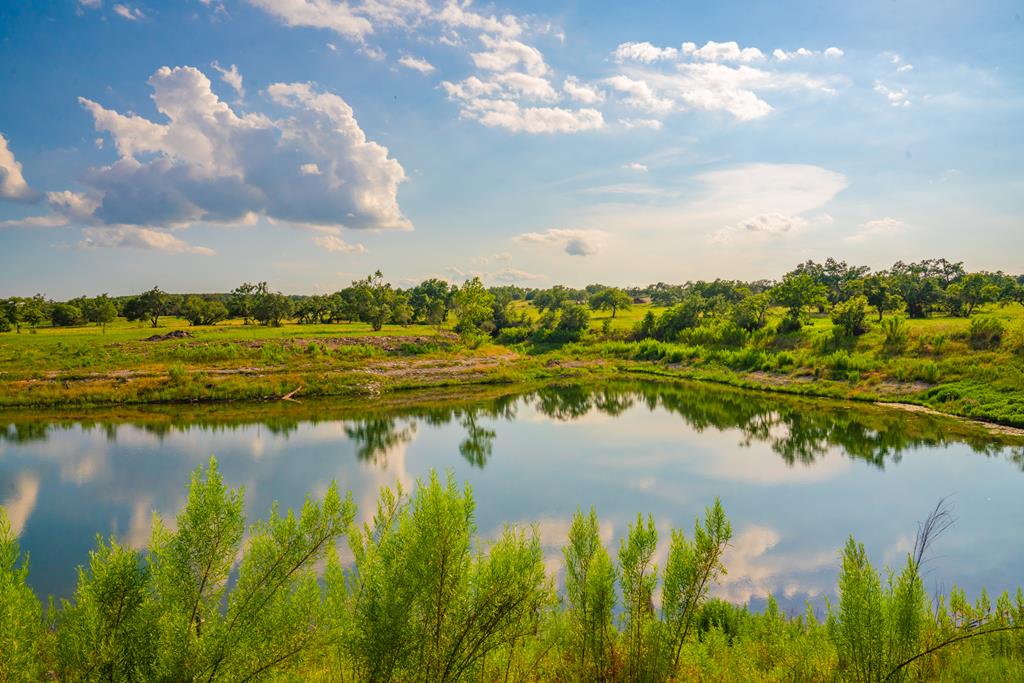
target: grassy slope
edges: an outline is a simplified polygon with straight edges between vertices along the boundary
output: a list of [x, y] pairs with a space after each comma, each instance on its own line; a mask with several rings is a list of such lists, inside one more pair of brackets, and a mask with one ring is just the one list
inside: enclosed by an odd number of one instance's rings
[[[1005, 341], [1000, 349], [983, 351], [968, 347], [966, 319], [938, 318], [910, 321], [910, 339], [905, 352], [894, 356], [883, 353], [881, 332], [876, 327], [845, 349], [828, 343], [833, 323], [822, 315], [796, 336], [755, 340], [742, 349], [591, 340], [558, 348], [484, 346], [469, 350], [425, 326], [387, 326], [377, 334], [364, 324], [259, 327], [230, 322], [213, 327], [191, 328], [180, 319], [163, 318], [159, 329], [118, 320], [103, 333], [95, 327], [38, 330], [0, 335], [0, 407], [276, 398], [302, 386], [303, 395], [366, 395], [399, 388], [536, 381], [554, 378], [620, 376], [625, 373], [699, 379], [794, 393], [916, 403], [949, 413], [1024, 427], [1024, 355], [1013, 350], [1014, 341]], [[986, 308], [980, 315], [1001, 318], [1012, 336], [1024, 328], [1024, 306]], [[637, 306], [619, 313], [610, 326], [614, 332], [629, 330], [651, 307]], [[186, 328], [194, 338], [142, 343], [148, 335]], [[596, 312], [590, 325], [597, 332], [609, 314]], [[342, 344], [333, 339], [355, 338]]]

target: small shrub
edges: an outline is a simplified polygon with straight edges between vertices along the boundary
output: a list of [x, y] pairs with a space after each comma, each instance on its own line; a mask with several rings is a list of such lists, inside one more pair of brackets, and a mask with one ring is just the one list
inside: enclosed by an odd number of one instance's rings
[[968, 341], [971, 347], [977, 349], [994, 349], [999, 347], [1006, 330], [1002, 322], [995, 318], [987, 317], [979, 317], [971, 320], [970, 326], [968, 332]]
[[531, 330], [527, 327], [521, 326], [503, 328], [498, 334], [495, 339], [496, 343], [503, 345], [511, 345], [525, 342], [530, 338]]
[[802, 323], [799, 316], [787, 315], [780, 322], [777, 328], [777, 332], [780, 334], [788, 334], [798, 332], [802, 329]]
[[654, 334], [657, 323], [656, 317], [652, 311], [648, 311], [640, 323], [635, 326], [631, 334], [632, 338], [636, 340], [641, 340], [651, 338]]
[[779, 370], [783, 370], [787, 368], [793, 368], [796, 364], [796, 359], [792, 352], [786, 351], [773, 355], [772, 364], [773, 369]]
[[564, 339], [568, 341], [578, 341], [589, 327], [590, 314], [586, 308], [582, 306], [574, 304], [568, 304], [562, 308], [555, 331]]
[[1024, 324], [1010, 334], [1007, 340], [1007, 348], [1016, 355], [1024, 357]]
[[646, 339], [637, 344], [633, 355], [636, 360], [659, 360], [665, 356], [665, 344], [651, 339]]
[[868, 330], [867, 317], [868, 302], [864, 296], [856, 296], [844, 302], [839, 303], [832, 309], [831, 318], [838, 331], [845, 337], [855, 337], [863, 334]]
[[187, 371], [184, 365], [179, 363], [171, 365], [168, 369], [169, 382], [174, 385], [179, 385], [184, 384], [187, 378]]
[[477, 349], [488, 339], [488, 335], [484, 333], [474, 330], [467, 330], [460, 335], [460, 342], [468, 349]]
[[922, 381], [930, 384], [934, 384], [938, 382], [941, 375], [941, 372], [938, 364], [931, 360], [909, 360], [901, 362], [893, 368], [894, 374], [899, 381], [907, 382], [912, 381]]
[[422, 344], [406, 342], [401, 344], [397, 350], [398, 355], [421, 355], [440, 351], [442, 347], [433, 343], [422, 343]]
[[883, 344], [886, 351], [890, 353], [898, 353], [903, 351], [906, 347], [909, 337], [908, 325], [904, 319], [900, 317], [893, 317], [884, 320], [881, 324], [881, 329], [883, 334], [884, 340]]
[[339, 359], [364, 358], [368, 358], [377, 355], [381, 353], [377, 347], [367, 344], [356, 344], [352, 345], [346, 345], [338, 346], [334, 351], [334, 356]]
[[722, 358], [725, 364], [732, 369], [741, 370], [754, 370], [759, 369], [768, 365], [768, 361], [764, 352], [756, 349], [748, 348], [731, 352]]
[[261, 359], [264, 363], [271, 364], [279, 364], [284, 363], [287, 359], [287, 353], [283, 345], [275, 343], [265, 344], [261, 347], [260, 352]]
[[696, 327], [682, 330], [678, 335], [678, 340], [694, 346], [739, 348], [744, 346], [751, 335], [747, 331], [730, 321], [723, 321], [700, 325]]

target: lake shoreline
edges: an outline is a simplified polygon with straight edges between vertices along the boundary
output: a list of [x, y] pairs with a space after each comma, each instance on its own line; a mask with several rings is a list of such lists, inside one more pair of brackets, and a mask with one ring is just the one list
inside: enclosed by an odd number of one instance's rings
[[[741, 372], [720, 368], [709, 369], [673, 363], [586, 358], [566, 359], [558, 354], [522, 355], [501, 348], [480, 354], [453, 353], [428, 357], [391, 358], [342, 369], [313, 372], [300, 372], [263, 367], [227, 368], [190, 368], [191, 375], [178, 381], [165, 372], [138, 372], [119, 370], [89, 375], [55, 373], [43, 380], [0, 380], [0, 413], [9, 415], [28, 410], [66, 415], [99, 409], [289, 403], [309, 399], [340, 399], [405, 404], [410, 401], [395, 398], [415, 396], [411, 403], [421, 402], [425, 391], [447, 396], [460, 389], [476, 395], [515, 394], [548, 385], [641, 380], [670, 383], [690, 382], [725, 386], [740, 390], [819, 400], [848, 402], [951, 419], [981, 428], [994, 437], [1024, 437], [1024, 430], [1019, 426], [938, 409], [912, 394], [877, 395], [839, 381], [756, 372]], [[499, 393], [486, 391], [501, 386]]]

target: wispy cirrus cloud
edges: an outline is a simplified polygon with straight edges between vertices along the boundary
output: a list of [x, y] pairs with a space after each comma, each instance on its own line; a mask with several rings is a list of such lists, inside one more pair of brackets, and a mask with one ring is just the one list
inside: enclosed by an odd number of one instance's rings
[[903, 231], [907, 225], [904, 222], [887, 216], [882, 218], [870, 220], [860, 224], [857, 232], [844, 238], [844, 241], [853, 243], [860, 242], [875, 238], [897, 234]]

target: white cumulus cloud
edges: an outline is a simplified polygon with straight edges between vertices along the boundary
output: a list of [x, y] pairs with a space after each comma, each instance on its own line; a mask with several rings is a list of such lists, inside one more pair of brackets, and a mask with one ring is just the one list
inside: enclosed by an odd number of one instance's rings
[[658, 96], [647, 81], [633, 78], [621, 74], [609, 78], [604, 81], [612, 89], [624, 95], [623, 101], [626, 105], [652, 113], [665, 114], [672, 110], [676, 104], [670, 99]]
[[31, 200], [36, 196], [25, 180], [23, 176], [21, 163], [17, 161], [4, 135], [0, 133], [0, 199], [17, 200]]
[[129, 226], [119, 226], [117, 227], [92, 227], [83, 229], [83, 239], [79, 244], [79, 248], [132, 248], [173, 253], [188, 253], [202, 255], [214, 255], [214, 250], [200, 246], [193, 246], [165, 231]]
[[113, 7], [114, 12], [123, 18], [132, 21], [136, 21], [146, 18], [142, 11], [137, 8], [133, 8], [124, 4], [115, 4]]
[[683, 53], [692, 58], [713, 62], [734, 62], [747, 63], [765, 60], [765, 55], [757, 48], [741, 48], [736, 41], [721, 42], [709, 41], [703, 46], [698, 48], [695, 43], [687, 42], [682, 45]]
[[151, 226], [186, 226], [196, 222], [249, 223], [254, 215], [264, 215], [276, 221], [360, 229], [411, 229], [397, 202], [397, 186], [406, 178], [403, 169], [383, 145], [367, 140], [348, 104], [339, 96], [318, 90], [308, 83], [274, 83], [265, 90], [271, 101], [290, 115], [277, 121], [261, 113], [238, 114], [212, 92], [209, 79], [195, 67], [160, 68], [150, 80], [157, 109], [168, 121], [162, 124], [133, 114], [126, 116], [83, 97], [80, 102], [93, 117], [96, 129], [111, 135], [121, 158], [109, 166], [91, 169], [82, 179], [101, 198], [91, 218], [98, 223]]
[[912, 104], [909, 96], [909, 92], [907, 88], [892, 89], [880, 81], [876, 80], [874, 86], [874, 91], [879, 94], [885, 97], [891, 106], [896, 107], [908, 107]]
[[662, 60], [672, 60], [678, 57], [679, 52], [676, 48], [668, 47], [660, 48], [648, 42], [627, 42], [619, 45], [613, 55], [617, 62], [635, 61], [647, 64]]
[[511, 70], [515, 68], [521, 68], [528, 74], [535, 76], [545, 76], [550, 69], [545, 62], [542, 53], [537, 49], [520, 41], [497, 38], [484, 34], [479, 38], [486, 49], [480, 52], [472, 53], [471, 57], [474, 63], [478, 68], [490, 71], [502, 72]]
[[568, 76], [563, 82], [562, 88], [564, 93], [573, 100], [586, 104], [596, 104], [605, 101], [605, 93], [591, 85], [580, 82], [575, 76]]
[[662, 117], [671, 112], [693, 110], [730, 113], [736, 120], [749, 121], [766, 116], [775, 109], [761, 95], [766, 92], [815, 92], [831, 96], [835, 91], [835, 84], [842, 80], [837, 77], [825, 77], [781, 71], [771, 67], [764, 68], [741, 64], [735, 66], [711, 60], [699, 60], [674, 64], [671, 69], [636, 67], [606, 79], [605, 83], [622, 96], [621, 103]]
[[244, 98], [245, 92], [243, 86], [243, 78], [235, 64], [231, 64], [227, 69], [221, 67], [216, 60], [211, 65], [214, 69], [220, 73], [221, 80], [235, 90], [239, 98]]
[[525, 244], [555, 245], [563, 249], [567, 254], [575, 256], [587, 256], [599, 253], [603, 248], [607, 237], [602, 231], [592, 230], [562, 229], [550, 229], [543, 232], [530, 232], [517, 235], [515, 241]]
[[810, 224], [807, 219], [797, 216], [790, 216], [777, 213], [766, 213], [750, 217], [730, 226], [726, 226], [713, 233], [709, 239], [712, 243], [729, 244], [745, 241], [758, 241], [766, 238], [783, 237], [791, 237], [803, 231]]
[[331, 2], [323, 0], [249, 0], [249, 3], [263, 10], [276, 18], [288, 27], [310, 27], [330, 30], [349, 39], [360, 41], [373, 32], [373, 26], [369, 19], [359, 14], [347, 2]]
[[[475, 120], [488, 127], [500, 127], [515, 132], [540, 133], [574, 133], [602, 128], [605, 122], [600, 111], [591, 108], [569, 109], [558, 107], [521, 107], [515, 100], [508, 99], [471, 98], [463, 100], [461, 114], [464, 118]], [[459, 87], [451, 84], [443, 85], [453, 93], [452, 98], [458, 98]]]
[[407, 55], [402, 57], [398, 61], [399, 64], [409, 69], [417, 71], [423, 74], [428, 74], [433, 72], [437, 69], [432, 64], [425, 59]]

